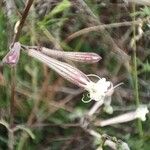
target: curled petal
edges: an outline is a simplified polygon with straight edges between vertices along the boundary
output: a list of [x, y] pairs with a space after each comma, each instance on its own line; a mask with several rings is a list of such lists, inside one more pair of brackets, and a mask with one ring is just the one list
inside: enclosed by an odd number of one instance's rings
[[141, 105], [141, 106], [137, 108], [136, 113], [136, 115], [135, 116], [143, 121], [147, 120], [146, 119], [146, 114], [150, 112], [149, 111], [147, 107], [143, 105]]
[[[87, 100], [83, 100], [85, 99], [85, 95], [83, 95], [82, 100], [82, 102], [86, 103], [90, 103], [89, 102], [93, 100], [91, 99]], [[87, 96], [88, 98], [88, 95]]]
[[58, 51], [50, 49], [43, 47], [41, 48], [41, 52], [45, 54], [46, 55], [53, 57], [58, 58], [68, 59], [74, 61], [88, 63], [93, 63], [98, 62], [101, 58], [98, 54], [94, 53], [84, 52], [70, 52]]
[[140, 120], [145, 121], [146, 119], [146, 114], [149, 112], [147, 106], [142, 106], [144, 105], [140, 106], [136, 109], [136, 111], [129, 112], [118, 116], [114, 117], [110, 119], [104, 120], [99, 121], [101, 122], [96, 123], [97, 125], [104, 126], [115, 124], [127, 122], [137, 119], [142, 119]]
[[89, 82], [89, 78], [82, 72], [76, 68], [66, 63], [58, 61], [58, 60], [51, 58], [45, 55], [38, 51], [31, 49], [29, 49], [28, 52], [29, 55], [37, 59], [47, 65], [52, 69], [58, 73], [60, 75], [69, 81], [79, 86], [84, 88], [87, 83]]
[[14, 66], [18, 63], [20, 55], [20, 52], [21, 46], [19, 42], [18, 42], [14, 43], [14, 44], [12, 48], [10, 48], [10, 50], [7, 54], [3, 59], [2, 61], [4, 64], [8, 64], [12, 66]]
[[85, 88], [89, 93], [91, 99], [95, 100], [96, 101], [101, 101], [103, 102], [105, 98], [105, 97], [110, 95], [111, 96], [113, 92], [113, 84], [110, 82], [105, 80], [107, 79], [103, 78], [100, 78], [96, 76], [94, 77], [97, 77], [99, 80], [96, 82], [91, 82], [93, 81], [88, 82], [88, 83]]

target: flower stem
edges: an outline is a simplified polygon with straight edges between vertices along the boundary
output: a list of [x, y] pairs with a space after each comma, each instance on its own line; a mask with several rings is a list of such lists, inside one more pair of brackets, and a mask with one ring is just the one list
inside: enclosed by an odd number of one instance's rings
[[17, 68], [13, 67], [11, 69], [11, 94], [10, 109], [10, 128], [14, 127], [13, 126], [14, 120], [14, 110], [15, 96], [15, 86], [16, 82], [15, 84], [16, 80], [16, 69]]
[[14, 143], [15, 139], [13, 131], [9, 131], [8, 134], [8, 140], [9, 138], [8, 142], [8, 146], [9, 150], [14, 150]]
[[[133, 49], [133, 77], [134, 91], [134, 95], [136, 103], [137, 108], [140, 104], [139, 93], [138, 77], [137, 70], [137, 61], [136, 48], [137, 50], [136, 43], [136, 29], [134, 24], [133, 26], [133, 36], [134, 40]], [[141, 120], [138, 119], [137, 125], [137, 127], [138, 125], [139, 135], [142, 139], [143, 135], [143, 132]], [[136, 7], [134, 2], [133, 5], [133, 11], [135, 14]], [[135, 21], [135, 15], [133, 18], [133, 21]]]

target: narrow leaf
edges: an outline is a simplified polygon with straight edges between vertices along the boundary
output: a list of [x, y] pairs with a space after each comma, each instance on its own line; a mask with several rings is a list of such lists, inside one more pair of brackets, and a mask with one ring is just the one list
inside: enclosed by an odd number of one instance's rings
[[19, 129], [24, 131], [27, 132], [32, 139], [35, 139], [35, 136], [30, 129], [22, 125], [18, 125], [15, 129], [15, 131], [19, 130]]

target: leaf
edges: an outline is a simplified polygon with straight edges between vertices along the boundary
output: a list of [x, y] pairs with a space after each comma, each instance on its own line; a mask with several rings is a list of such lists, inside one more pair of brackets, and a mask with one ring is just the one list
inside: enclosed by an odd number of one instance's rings
[[0, 120], [0, 124], [1, 124], [7, 128], [8, 130], [9, 128], [9, 124], [4, 120]]
[[63, 1], [58, 4], [60, 5], [58, 5], [50, 12], [50, 16], [53, 16], [65, 10], [71, 6], [71, 3], [67, 0], [63, 0]]
[[32, 139], [35, 139], [35, 136], [30, 129], [22, 125], [18, 125], [15, 129], [15, 131], [19, 130], [19, 129], [24, 131], [27, 132]]

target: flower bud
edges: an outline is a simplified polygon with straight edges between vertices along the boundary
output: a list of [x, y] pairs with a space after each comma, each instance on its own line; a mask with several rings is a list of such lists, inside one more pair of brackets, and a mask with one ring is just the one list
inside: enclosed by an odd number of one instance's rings
[[93, 63], [98, 62], [101, 58], [98, 54], [94, 53], [86, 52], [70, 52], [58, 51], [50, 49], [43, 47], [41, 48], [41, 52], [45, 54], [46, 55], [51, 56], [49, 57], [61, 58], [70, 60], [80, 62], [89, 63]]
[[10, 50], [3, 59], [3, 61], [2, 59], [3, 64], [9, 64], [11, 66], [16, 66], [17, 62], [18, 63], [20, 55], [20, 52], [21, 46], [19, 42], [18, 42], [14, 43], [14, 44], [12, 48], [10, 48]]

